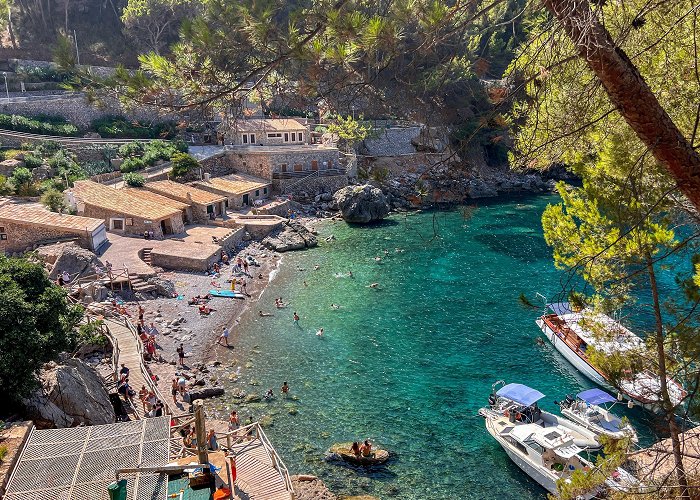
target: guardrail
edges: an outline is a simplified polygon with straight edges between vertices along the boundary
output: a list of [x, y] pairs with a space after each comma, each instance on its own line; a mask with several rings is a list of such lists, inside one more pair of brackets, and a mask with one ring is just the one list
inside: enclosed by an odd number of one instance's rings
[[39, 141], [50, 141], [57, 142], [66, 146], [80, 146], [103, 145], [119, 145], [134, 142], [149, 142], [154, 139], [138, 139], [94, 138], [71, 137], [61, 136], [55, 136], [36, 134], [21, 132], [5, 129], [0, 129], [0, 135], [20, 139]]

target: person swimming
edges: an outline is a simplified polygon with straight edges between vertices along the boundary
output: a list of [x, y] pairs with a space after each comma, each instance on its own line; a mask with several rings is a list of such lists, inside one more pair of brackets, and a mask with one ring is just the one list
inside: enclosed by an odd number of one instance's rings
[[267, 400], [272, 399], [274, 396], [273, 390], [271, 387], [266, 393], [264, 397]]
[[262, 317], [267, 317], [272, 316], [272, 314], [263, 312], [261, 309], [259, 312], [259, 316]]
[[340, 305], [333, 303], [330, 305], [331, 309], [338, 310], [336, 309], [340, 309]]
[[371, 284], [367, 286], [370, 288], [378, 288], [379, 284], [380, 283], [374, 282], [376, 283], [371, 283]]
[[317, 332], [316, 335], [319, 337], [323, 337], [324, 333], [324, 328], [320, 328]]

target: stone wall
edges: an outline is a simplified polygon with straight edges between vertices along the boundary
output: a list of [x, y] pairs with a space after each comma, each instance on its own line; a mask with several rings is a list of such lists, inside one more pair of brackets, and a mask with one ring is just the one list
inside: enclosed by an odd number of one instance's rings
[[[117, 218], [132, 219], [133, 225], [124, 225], [124, 231], [114, 231], [122, 234], [142, 236], [145, 230], [153, 231], [155, 239], [163, 239], [163, 234], [159, 220], [151, 220], [151, 224], [146, 224], [144, 218], [119, 213], [89, 204], [84, 204], [83, 212], [78, 214], [88, 217], [92, 217], [104, 220], [108, 231], [110, 230], [110, 218]], [[172, 233], [176, 234], [184, 232], [184, 225], [181, 214], [170, 218], [170, 224], [172, 228]]]
[[347, 176], [343, 175], [331, 176], [311, 177], [300, 183], [298, 178], [286, 179], [273, 179], [273, 186], [276, 191], [295, 196], [312, 196], [327, 192], [333, 193], [339, 189], [348, 185], [348, 181]]
[[91, 240], [91, 236], [88, 232], [57, 227], [51, 228], [28, 224], [21, 224], [5, 219], [0, 219], [0, 226], [4, 228], [4, 234], [8, 235], [6, 240], [0, 239], [0, 254], [20, 253], [32, 249], [38, 244], [46, 243], [54, 240], [75, 239], [76, 243], [85, 248], [90, 250]]
[[162, 244], [154, 247], [151, 253], [152, 265], [166, 269], [176, 270], [205, 271], [216, 262], [220, 259], [220, 246], [211, 244], [191, 245], [172, 240], [168, 240]]
[[418, 126], [408, 127], [379, 129], [376, 138], [369, 138], [364, 140], [360, 148], [363, 153], [372, 156], [395, 156], [405, 154], [412, 154], [416, 152], [416, 149], [411, 142], [411, 140], [419, 137], [422, 127]]

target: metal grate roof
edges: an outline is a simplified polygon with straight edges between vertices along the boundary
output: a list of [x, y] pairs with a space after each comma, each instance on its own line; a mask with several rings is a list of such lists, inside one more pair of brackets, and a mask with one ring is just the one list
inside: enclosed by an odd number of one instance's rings
[[[165, 465], [169, 462], [170, 417], [160, 417], [106, 425], [60, 429], [32, 430], [8, 484], [5, 500], [108, 500], [107, 485], [114, 481], [116, 469], [140, 466], [144, 467]], [[136, 474], [124, 474], [119, 477], [127, 480], [128, 500], [165, 500], [167, 495], [167, 474], [140, 473]]]

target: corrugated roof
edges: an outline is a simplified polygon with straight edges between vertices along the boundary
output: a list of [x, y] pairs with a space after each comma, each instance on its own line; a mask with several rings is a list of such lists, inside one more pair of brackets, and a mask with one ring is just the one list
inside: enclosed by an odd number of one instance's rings
[[127, 188], [126, 191], [143, 199], [161, 204], [167, 206], [175, 208], [179, 210], [183, 210], [189, 207], [189, 205], [174, 199], [162, 195], [143, 188]]
[[143, 186], [147, 189], [167, 197], [175, 199], [186, 203], [190, 202], [190, 196], [192, 202], [203, 205], [224, 201], [226, 197], [199, 189], [195, 187], [167, 180], [153, 182], [147, 183]]
[[87, 180], [85, 181], [76, 181], [72, 190], [76, 198], [87, 204], [95, 206], [118, 213], [141, 218], [159, 220], [182, 214], [180, 210], [148, 200], [136, 193], [123, 189], [116, 189]]
[[240, 120], [235, 123], [233, 128], [238, 132], [260, 131], [267, 132], [301, 131], [307, 131], [307, 127], [295, 119], [246, 119], [244, 120]]
[[52, 227], [92, 232], [104, 224], [104, 221], [100, 219], [56, 213], [45, 209], [12, 204], [0, 205], [0, 219], [7, 219], [17, 223], [42, 226], [47, 227]]
[[270, 185], [270, 182], [256, 177], [242, 174], [232, 174], [227, 176], [211, 178], [209, 181], [200, 181], [195, 184], [203, 188], [210, 187], [216, 190], [231, 194], [243, 194], [253, 190], [262, 188]]

